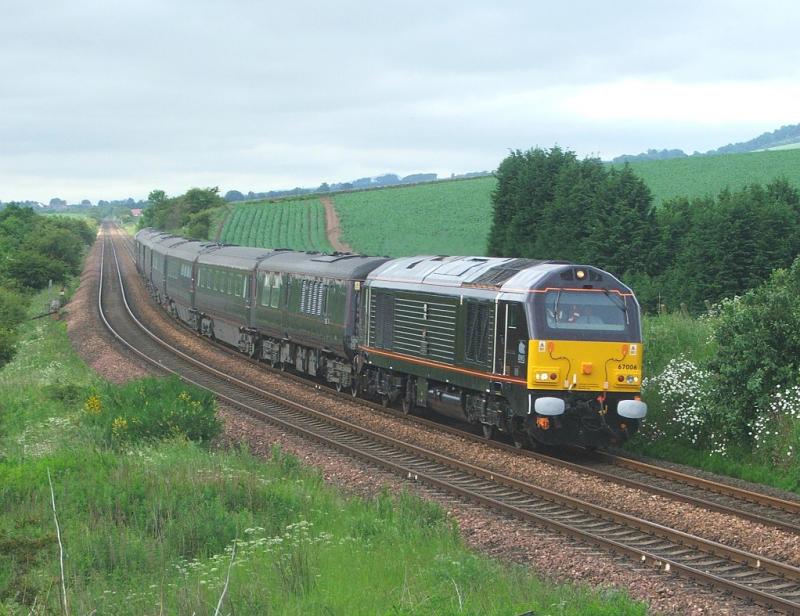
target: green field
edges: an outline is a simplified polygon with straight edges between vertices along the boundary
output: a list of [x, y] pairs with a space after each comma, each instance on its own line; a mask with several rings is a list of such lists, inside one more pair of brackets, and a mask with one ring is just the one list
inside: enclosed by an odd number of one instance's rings
[[225, 221], [219, 238], [221, 242], [246, 246], [277, 248], [289, 248], [299, 250], [313, 250], [330, 252], [332, 250], [326, 238], [324, 206], [315, 199], [299, 199], [274, 202], [262, 202], [243, 204], [234, 208]]
[[448, 181], [397, 188], [338, 194], [333, 197], [342, 224], [344, 240], [358, 251], [373, 255], [402, 256], [420, 254], [484, 255], [491, 219], [490, 195], [496, 184], [493, 176], [468, 180]]
[[694, 157], [656, 161], [631, 162], [631, 168], [642, 177], [654, 195], [654, 200], [657, 205], [671, 198], [680, 196], [699, 197], [718, 194], [723, 188], [739, 189], [746, 185], [755, 183], [766, 184], [774, 179], [784, 177], [793, 185], [800, 186], [800, 149], [781, 150], [702, 157]]
[[[484, 255], [492, 216], [491, 193], [496, 185], [493, 176], [466, 180], [444, 181], [417, 185], [331, 194], [341, 220], [343, 240], [359, 252], [372, 255], [402, 256], [420, 254]], [[646, 182], [653, 194], [656, 206], [673, 197], [715, 195], [725, 188], [738, 189], [747, 184], [764, 183], [783, 176], [792, 184], [800, 186], [800, 148], [771, 151], [632, 163], [631, 167]], [[314, 198], [248, 203], [232, 206], [232, 213], [225, 219], [220, 237], [221, 241], [249, 246], [284, 247], [307, 250], [331, 251], [324, 234], [324, 207]]]
[[[785, 150], [800, 149], [800, 143], [791, 143], [773, 147], [767, 149], [767, 151], [780, 151]], [[758, 150], [761, 151], [763, 150]]]

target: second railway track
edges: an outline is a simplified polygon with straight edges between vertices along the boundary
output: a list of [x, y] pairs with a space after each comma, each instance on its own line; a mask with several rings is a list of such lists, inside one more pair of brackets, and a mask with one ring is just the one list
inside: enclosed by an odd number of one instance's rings
[[113, 242], [105, 231], [98, 303], [106, 325], [120, 341], [149, 362], [213, 392], [220, 398], [250, 414], [366, 461], [533, 524], [546, 527], [652, 566], [697, 580], [748, 600], [789, 613], [800, 613], [800, 569], [560, 494], [379, 434], [260, 389], [200, 361], [167, 344], [136, 319], [125, 298], [123, 281]]

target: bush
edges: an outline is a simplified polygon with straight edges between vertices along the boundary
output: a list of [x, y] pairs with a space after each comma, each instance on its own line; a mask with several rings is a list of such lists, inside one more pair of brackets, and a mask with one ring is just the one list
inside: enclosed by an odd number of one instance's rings
[[16, 340], [16, 326], [24, 320], [26, 315], [26, 308], [24, 299], [15, 292], [0, 287], [0, 367], [8, 362], [14, 355]]
[[767, 283], [736, 299], [724, 301], [714, 328], [714, 337], [718, 346], [717, 355], [710, 365], [711, 369], [718, 374], [717, 400], [731, 430], [738, 437], [748, 437], [753, 422], [768, 410], [778, 388], [787, 389], [800, 383], [800, 304], [796, 301], [800, 293], [800, 258], [787, 270], [777, 270]]
[[194, 441], [205, 442], [215, 437], [221, 431], [221, 425], [215, 413], [215, 399], [211, 394], [201, 389], [186, 385], [175, 376], [165, 379], [145, 378], [119, 386], [110, 384], [85, 399], [83, 417], [86, 424], [99, 432], [98, 436], [104, 442], [114, 447], [124, 446], [134, 442], [181, 437]]
[[79, 235], [70, 230], [50, 224], [42, 227], [39, 232], [28, 238], [23, 247], [23, 251], [32, 252], [44, 257], [53, 262], [63, 263], [70, 274], [76, 274], [80, 272], [84, 247], [84, 243]]
[[55, 284], [65, 282], [69, 274], [67, 264], [60, 260], [51, 258], [32, 250], [21, 250], [9, 261], [6, 267], [7, 276], [20, 288], [38, 290], [45, 288], [51, 279]]
[[23, 321], [26, 315], [26, 303], [23, 297], [12, 291], [0, 287], [0, 327], [14, 327]]

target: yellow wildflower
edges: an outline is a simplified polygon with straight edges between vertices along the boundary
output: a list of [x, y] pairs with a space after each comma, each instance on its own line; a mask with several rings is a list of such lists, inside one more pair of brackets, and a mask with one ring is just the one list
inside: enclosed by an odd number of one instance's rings
[[127, 420], [123, 417], [119, 416], [113, 420], [112, 425], [112, 436], [119, 439], [124, 437], [128, 426]]
[[102, 403], [100, 397], [96, 394], [92, 394], [86, 401], [84, 405], [84, 409], [88, 415], [99, 415], [102, 410]]

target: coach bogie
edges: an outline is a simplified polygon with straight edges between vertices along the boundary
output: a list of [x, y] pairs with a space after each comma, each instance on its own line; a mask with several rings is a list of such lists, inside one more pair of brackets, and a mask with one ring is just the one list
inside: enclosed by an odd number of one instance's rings
[[259, 337], [256, 331], [241, 327], [240, 330], [239, 340], [237, 346], [238, 350], [252, 359], [257, 356], [257, 349], [259, 342]]
[[213, 339], [214, 337], [214, 322], [212, 318], [206, 315], [200, 315], [200, 327], [199, 332], [203, 335]]
[[328, 359], [326, 363], [325, 380], [333, 385], [339, 391], [350, 386], [352, 381], [352, 369], [350, 363], [334, 357]]

